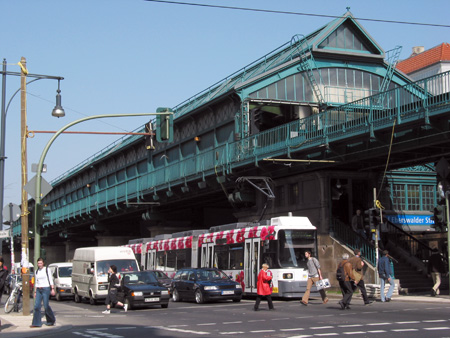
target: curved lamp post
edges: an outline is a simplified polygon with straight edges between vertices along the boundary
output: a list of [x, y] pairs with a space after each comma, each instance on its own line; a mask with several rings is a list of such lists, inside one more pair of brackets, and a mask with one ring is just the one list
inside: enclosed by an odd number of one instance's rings
[[[35, 202], [35, 210], [41, 208], [41, 174], [43, 166], [44, 161], [50, 147], [57, 137], [67, 129], [73, 126], [82, 122], [94, 119], [104, 118], [144, 116], [159, 115], [158, 113], [137, 113], [135, 114], [112, 114], [98, 115], [82, 118], [72, 122], [66, 125], [60, 129], [53, 135], [44, 148], [37, 166], [36, 183], [35, 189], [36, 193]], [[35, 228], [34, 230], [35, 234], [34, 241], [34, 261], [35, 267], [40, 253], [41, 239], [40, 226], [37, 226], [38, 222], [38, 216], [36, 211], [34, 214], [34, 224]]]

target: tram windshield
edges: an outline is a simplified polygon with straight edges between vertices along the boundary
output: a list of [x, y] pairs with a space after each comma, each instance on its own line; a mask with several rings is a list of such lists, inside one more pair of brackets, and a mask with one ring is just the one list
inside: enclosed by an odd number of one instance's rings
[[315, 251], [315, 232], [312, 230], [279, 230], [279, 251], [278, 256], [281, 267], [290, 267], [307, 268], [306, 259], [304, 255], [306, 250], [313, 252]]

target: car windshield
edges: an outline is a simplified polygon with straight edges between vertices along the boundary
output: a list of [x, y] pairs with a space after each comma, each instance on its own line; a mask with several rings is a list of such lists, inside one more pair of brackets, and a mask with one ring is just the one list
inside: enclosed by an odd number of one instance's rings
[[60, 267], [59, 270], [59, 275], [60, 279], [62, 277], [71, 277], [72, 275], [72, 267]]
[[228, 277], [226, 274], [219, 270], [201, 270], [197, 272], [197, 278], [198, 280], [209, 281], [215, 280], [228, 279]]
[[128, 273], [123, 274], [124, 281], [124, 285], [129, 285], [148, 284], [156, 284], [158, 283], [156, 278], [153, 272], [145, 271], [144, 272]]
[[161, 279], [169, 279], [169, 277], [164, 273], [160, 271], [153, 271], [156, 276], [156, 278]]

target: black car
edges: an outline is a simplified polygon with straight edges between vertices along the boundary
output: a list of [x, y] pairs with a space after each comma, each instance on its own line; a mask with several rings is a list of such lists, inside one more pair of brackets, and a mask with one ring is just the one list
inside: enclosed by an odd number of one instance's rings
[[120, 273], [121, 277], [120, 287], [118, 291], [118, 300], [128, 305], [128, 309], [132, 309], [134, 307], [139, 307], [159, 305], [163, 308], [167, 308], [169, 302], [170, 296], [167, 288], [160, 286], [158, 281], [154, 273], [150, 271], [144, 271], [140, 272], [130, 272]]
[[172, 281], [172, 300], [176, 302], [183, 300], [194, 300], [199, 304], [207, 301], [222, 300], [227, 300], [231, 299], [235, 302], [240, 302], [242, 297], [242, 288], [240, 284], [232, 280], [221, 270], [213, 268], [184, 268], [177, 272]]
[[171, 292], [171, 283], [172, 279], [171, 278], [167, 276], [167, 274], [160, 270], [147, 270], [145, 271], [150, 271], [154, 273], [160, 285], [169, 289], [169, 295]]

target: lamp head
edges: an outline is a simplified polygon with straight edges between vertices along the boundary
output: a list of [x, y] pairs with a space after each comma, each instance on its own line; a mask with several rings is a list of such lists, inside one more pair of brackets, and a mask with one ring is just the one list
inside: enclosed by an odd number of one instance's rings
[[52, 112], [52, 116], [57, 117], [63, 117], [65, 116], [65, 112], [61, 105], [61, 99], [60, 90], [57, 91], [56, 100], [56, 104]]

